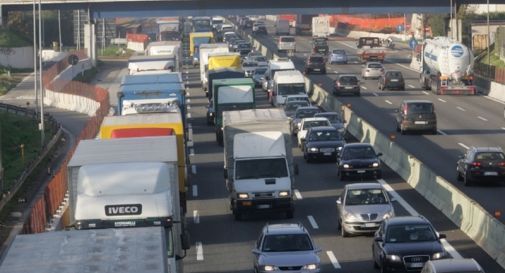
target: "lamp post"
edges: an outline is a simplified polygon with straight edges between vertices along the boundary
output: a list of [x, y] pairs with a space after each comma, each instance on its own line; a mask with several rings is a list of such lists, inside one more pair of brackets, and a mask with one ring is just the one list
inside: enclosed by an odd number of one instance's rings
[[38, 17], [39, 25], [38, 27], [39, 33], [38, 37], [39, 41], [39, 65], [40, 69], [39, 82], [40, 97], [39, 101], [40, 107], [40, 118], [39, 129], [41, 132], [41, 146], [42, 148], [44, 146], [45, 138], [44, 113], [44, 89], [42, 77], [42, 68], [43, 70], [42, 61], [42, 11], [41, 7], [42, 3], [41, 4], [42, 0], [38, 0], [38, 11], [39, 19]]
[[37, 1], [33, 0], [33, 51], [34, 57], [33, 55], [34, 73], [34, 96], [35, 100], [34, 101], [34, 105], [35, 113], [39, 112], [38, 111], [37, 107], [38, 103], [38, 99], [37, 80], [38, 79], [37, 72], [37, 45], [36, 24], [36, 14], [37, 16], [36, 9], [36, 2]]
[[491, 35], [490, 28], [489, 9], [489, 0], [487, 0], [487, 57], [488, 61], [487, 72], [488, 75], [486, 76], [490, 77], [490, 65], [491, 65], [490, 61], [491, 57], [490, 46], [491, 42], [490, 35]]

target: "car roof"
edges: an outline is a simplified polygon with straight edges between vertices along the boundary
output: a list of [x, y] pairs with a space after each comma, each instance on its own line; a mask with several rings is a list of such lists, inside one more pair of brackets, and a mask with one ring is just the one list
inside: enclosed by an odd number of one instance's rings
[[344, 149], [346, 147], [368, 147], [373, 146], [369, 143], [348, 143], [344, 145]]
[[473, 146], [469, 149], [476, 151], [477, 152], [503, 152], [503, 151], [501, 147], [477, 147]]
[[304, 107], [299, 107], [298, 106], [297, 111], [302, 110], [314, 110], [312, 109], [316, 110], [319, 110], [319, 108], [315, 106], [302, 106]]
[[475, 272], [482, 271], [481, 266], [472, 258], [465, 258], [467, 259], [461, 258], [463, 259], [450, 259], [432, 260], [428, 261], [428, 266], [432, 267], [434, 273], [469, 272]]
[[301, 94], [297, 95], [289, 95], [285, 98], [308, 98], [308, 95], [304, 94]]
[[345, 187], [345, 189], [383, 189], [382, 185], [376, 182], [371, 182], [367, 183], [357, 183], [347, 184]]
[[317, 113], [316, 116], [334, 116], [332, 115], [340, 116], [340, 114], [336, 112], [319, 112], [321, 113]]
[[314, 131], [333, 131], [337, 132], [337, 129], [335, 127], [331, 126], [317, 126], [309, 128], [309, 130]]
[[409, 99], [407, 100], [403, 100], [403, 103], [411, 104], [412, 103], [426, 103], [433, 104], [433, 102], [429, 100], [422, 100], [418, 99], [418, 100], [413, 99]]
[[268, 235], [275, 234], [306, 234], [308, 233], [306, 229], [301, 224], [289, 223], [283, 223], [279, 224], [266, 224], [263, 230], [265, 234], [270, 234]]
[[320, 121], [329, 120], [325, 117], [309, 117], [308, 118], [304, 118], [301, 120], [306, 122], [309, 121]]
[[429, 224], [429, 221], [425, 218], [421, 216], [398, 216], [396, 217], [395, 217], [387, 219], [386, 220], [387, 225], [391, 225], [410, 224]]

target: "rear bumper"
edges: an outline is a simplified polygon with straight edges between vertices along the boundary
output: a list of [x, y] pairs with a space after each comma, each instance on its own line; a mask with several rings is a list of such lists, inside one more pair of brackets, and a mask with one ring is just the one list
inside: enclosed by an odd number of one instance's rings
[[464, 87], [440, 87], [437, 91], [436, 89], [436, 94], [441, 95], [476, 95], [477, 91], [476, 86], [466, 86]]

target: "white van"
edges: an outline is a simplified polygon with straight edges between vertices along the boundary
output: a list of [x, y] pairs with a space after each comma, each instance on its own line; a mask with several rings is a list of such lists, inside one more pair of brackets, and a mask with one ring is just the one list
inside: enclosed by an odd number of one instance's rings
[[293, 36], [280, 36], [278, 39], [278, 45], [277, 43], [278, 49], [278, 51], [296, 52], [296, 46], [295, 37]]
[[282, 34], [286, 35], [290, 33], [290, 25], [288, 20], [281, 19], [277, 19], [275, 25], [275, 31], [276, 35], [282, 35]]
[[291, 60], [287, 59], [281, 59], [277, 60], [271, 60], [269, 61], [267, 71], [266, 71], [264, 76], [262, 79], [262, 89], [266, 92], [270, 92], [272, 89], [272, 85], [274, 76], [277, 71], [286, 70], [294, 70], [295, 68], [294, 64]]
[[272, 91], [269, 96], [271, 104], [275, 106], [280, 106], [284, 104], [286, 100], [287, 96], [294, 95], [307, 95], [305, 83], [305, 79], [303, 75], [300, 71], [296, 70], [287, 70], [285, 71], [279, 71], [275, 73], [273, 83], [273, 87]]

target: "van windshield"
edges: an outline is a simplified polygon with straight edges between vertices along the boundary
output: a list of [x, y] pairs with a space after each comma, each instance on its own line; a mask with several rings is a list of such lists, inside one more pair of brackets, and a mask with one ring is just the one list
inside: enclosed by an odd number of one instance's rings
[[290, 83], [292, 84], [279, 84], [277, 88], [277, 94], [280, 95], [292, 95], [305, 94], [305, 85], [304, 83], [294, 84]]
[[281, 40], [279, 41], [284, 42], [295, 42], [295, 41], [294, 37], [283, 37], [279, 39]]
[[235, 179], [248, 179], [269, 178], [273, 178], [288, 177], [288, 171], [285, 159], [283, 158], [271, 158], [269, 159], [262, 159], [240, 160], [236, 161], [235, 170]]
[[430, 103], [412, 103], [408, 105], [408, 112], [409, 114], [426, 113], [432, 113], [433, 111], [433, 105]]

